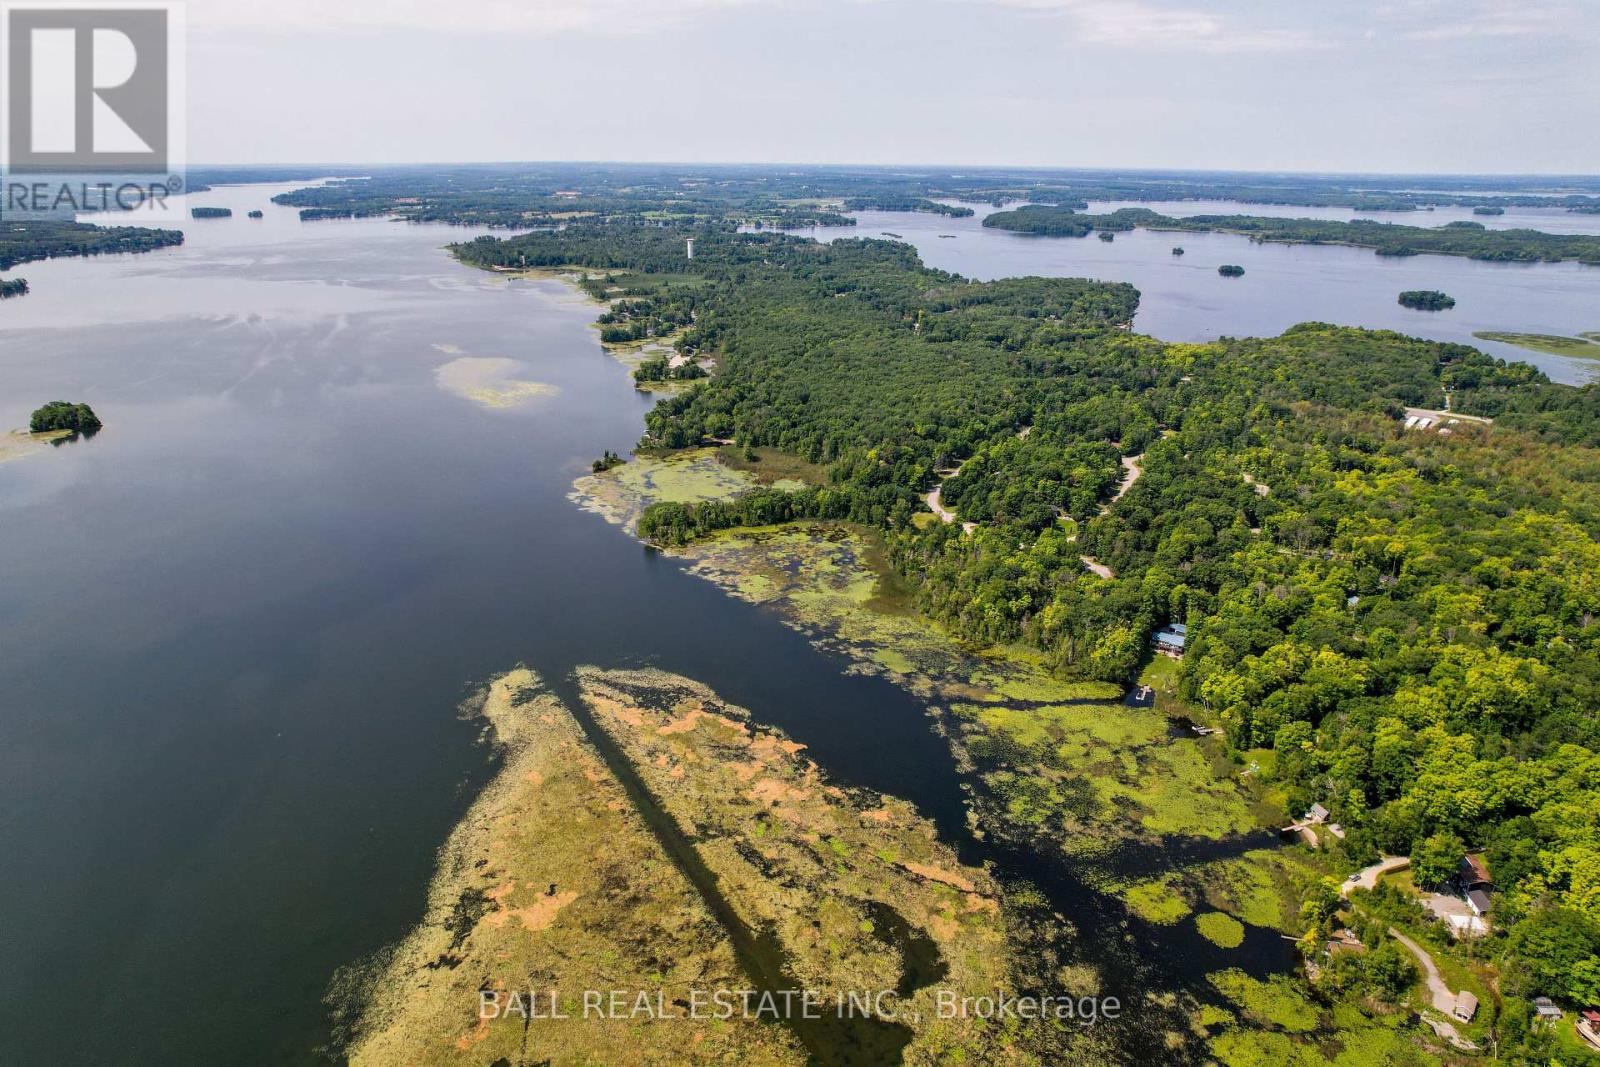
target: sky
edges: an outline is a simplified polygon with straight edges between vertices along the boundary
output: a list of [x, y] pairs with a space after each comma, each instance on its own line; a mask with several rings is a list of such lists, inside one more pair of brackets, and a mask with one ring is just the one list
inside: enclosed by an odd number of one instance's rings
[[984, 165], [1422, 173], [1600, 173], [1600, 0], [676, 0], [188, 0], [189, 163], [376, 163], [563, 160]]

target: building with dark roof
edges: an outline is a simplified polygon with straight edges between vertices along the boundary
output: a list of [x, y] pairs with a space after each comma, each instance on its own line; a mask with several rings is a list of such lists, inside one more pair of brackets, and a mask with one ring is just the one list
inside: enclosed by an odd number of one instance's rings
[[1479, 888], [1492, 888], [1492, 883], [1486, 863], [1482, 855], [1464, 855], [1458, 867], [1457, 878], [1464, 890]]

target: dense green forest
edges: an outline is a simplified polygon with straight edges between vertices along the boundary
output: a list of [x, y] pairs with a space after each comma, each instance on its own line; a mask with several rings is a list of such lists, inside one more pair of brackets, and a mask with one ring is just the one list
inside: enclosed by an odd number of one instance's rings
[[1070, 207], [1030, 204], [1006, 211], [997, 212], [984, 217], [982, 226], [1041, 236], [1059, 236], [1084, 237], [1096, 229], [1094, 216], [1082, 214]]
[[1063, 208], [1029, 205], [985, 216], [983, 226], [1049, 236], [1081, 237], [1095, 231], [1110, 232], [1138, 227], [1174, 231], [1210, 231], [1240, 234], [1262, 242], [1345, 244], [1374, 249], [1381, 256], [1405, 256], [1426, 253], [1460, 255], [1479, 260], [1529, 262], [1574, 260], [1587, 264], [1600, 264], [1600, 235], [1553, 234], [1521, 229], [1491, 230], [1476, 222], [1454, 222], [1436, 228], [1410, 226], [1359, 219], [1348, 222], [1235, 215], [1200, 215], [1176, 219], [1142, 208], [1126, 208], [1103, 215], [1082, 214]]
[[[1600, 996], [1600, 970], [1565, 968], [1563, 953], [1600, 948], [1600, 583], [1600, 386], [1567, 387], [1468, 347], [1310, 322], [1275, 338], [1172, 345], [1126, 331], [1138, 300], [1130, 286], [1034, 277], [979, 284], [924, 267], [905, 245], [863, 239], [823, 245], [781, 236], [697, 230], [693, 269], [705, 280], [679, 346], [717, 354], [719, 374], [651, 412], [643, 447], [678, 448], [714, 437], [781, 449], [829, 466], [829, 484], [792, 493], [765, 488], [730, 503], [656, 505], [640, 521], [642, 535], [674, 544], [719, 528], [821, 516], [879, 525], [920, 609], [975, 645], [1029, 644], [1066, 676], [1127, 682], [1141, 665], [1153, 629], [1180, 620], [1192, 628], [1179, 691], [1197, 711], [1223, 727], [1232, 750], [1272, 749], [1291, 811], [1320, 801], [1349, 831], [1339, 848], [1353, 865], [1452, 835], [1491, 854], [1508, 992], [1554, 991], [1575, 1001]], [[566, 264], [654, 272], [685, 272], [681, 231], [595, 225], [458, 246], [463, 259], [488, 265]], [[1454, 411], [1493, 417], [1493, 427], [1460, 422], [1447, 434], [1404, 430], [1404, 406], [1442, 407], [1448, 390]], [[945, 503], [977, 529], [915, 520], [937, 472], [960, 465], [943, 489]], [[1121, 459], [1136, 456], [1144, 475], [1113, 502]], [[1115, 574], [1100, 578], [1080, 560], [1087, 554]]]
[[105, 227], [75, 222], [29, 221], [7, 223], [0, 227], [0, 271], [8, 270], [22, 263], [59, 257], [147, 251], [182, 244], [182, 231], [136, 227]]
[[941, 203], [926, 198], [906, 196], [880, 195], [851, 197], [845, 200], [844, 206], [847, 211], [859, 211], [870, 210], [900, 212], [920, 212], [933, 213], [955, 218], [972, 217], [975, 213], [971, 207]]

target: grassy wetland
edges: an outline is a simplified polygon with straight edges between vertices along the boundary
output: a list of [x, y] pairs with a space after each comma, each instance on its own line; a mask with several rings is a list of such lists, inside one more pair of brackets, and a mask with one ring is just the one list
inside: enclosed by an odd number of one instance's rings
[[1600, 359], [1600, 332], [1594, 331], [1583, 332], [1573, 336], [1537, 333], [1493, 331], [1479, 331], [1473, 335], [1479, 339], [1502, 342], [1535, 351], [1564, 356], [1592, 359]]
[[[965, 770], [972, 834], [1004, 855], [1029, 857], [1017, 902], [1076, 899], [1075, 916], [1048, 936], [1060, 954], [1058, 972], [1093, 988], [1111, 963], [1076, 936], [1091, 923], [1114, 922], [1147, 952], [1192, 951], [1220, 966], [1241, 951], [1254, 967], [1287, 959], [1279, 935], [1295, 931], [1296, 902], [1318, 869], [1296, 853], [1274, 847], [1270, 814], [1254, 775], [1224, 757], [1217, 739], [1196, 737], [1148, 707], [1128, 706], [1116, 685], [1056, 679], [1025, 648], [965, 646], [915, 610], [911, 594], [889, 569], [880, 536], [859, 525], [816, 521], [722, 531], [670, 551], [692, 571], [740, 599], [766, 606], [821, 648], [846, 656], [856, 672], [879, 675], [919, 696]], [[642, 459], [577, 483], [574, 499], [624, 526], [657, 499], [703, 497], [717, 486], [730, 493], [751, 492], [755, 481], [721, 463], [718, 453], [705, 449]], [[1156, 1037], [1169, 1051], [1216, 1035], [1167, 1018]], [[1160, 1015], [1216, 997], [1215, 987], [1207, 985], [1146, 1009]], [[1172, 661], [1156, 658], [1143, 680], [1172, 696]], [[1022, 944], [1042, 936], [1036, 917], [1014, 921], [1011, 934]]]
[[[577, 673], [582, 700], [709, 871], [740, 925], [759, 931], [786, 985], [817, 992], [828, 1007], [806, 1036], [808, 1047], [846, 1061], [879, 1062], [899, 1056], [907, 1063], [1000, 1062], [999, 1033], [990, 1020], [940, 1012], [939, 994], [979, 997], [1011, 983], [1012, 969], [999, 888], [985, 871], [964, 865], [908, 803], [891, 797], [833, 786], [799, 746], [694, 681], [656, 671], [603, 671], [586, 667]], [[893, 992], [893, 1020], [834, 1019], [834, 1006], [871, 991]]]
[[[611, 1063], [1040, 1063], [1041, 1039], [1008, 1040], [1003, 1025], [976, 1012], [940, 1007], [940, 998], [978, 998], [1015, 985], [1019, 972], [1000, 887], [985, 870], [964, 864], [911, 805], [894, 797], [833, 786], [799, 746], [692, 680], [658, 671], [578, 669], [578, 707], [563, 704], [532, 671], [520, 667], [495, 678], [468, 706], [502, 756], [499, 773], [442, 849], [425, 921], [393, 951], [343, 976], [337, 989], [348, 1027], [348, 1057], [354, 1064]], [[1062, 1023], [1062, 1039], [1082, 1044], [1093, 1039]], [[776, 998], [802, 994], [814, 999], [809, 1009]]]
[[[563, 700], [525, 667], [495, 678], [471, 704], [500, 755], [502, 768], [442, 850], [425, 921], [393, 952], [341, 981], [353, 1063], [613, 1062], [625, 1047], [636, 1062], [853, 1063], [1113, 1063], [1129, 1048], [1185, 1056], [1259, 1028], [1204, 979], [1237, 958], [1246, 982], [1264, 977], [1307, 871], [1260, 836], [1254, 792], [1204, 739], [1179, 736], [1159, 713], [1123, 704], [1116, 686], [1057, 680], [1020, 648], [967, 648], [916, 612], [873, 531], [849, 524], [812, 522], [721, 533], [678, 551], [691, 572], [775, 613], [819, 646], [921, 697], [968, 779], [968, 835], [950, 841], [903, 799], [834, 785], [798, 744], [694, 680], [658, 671], [579, 668]], [[720, 500], [772, 481], [805, 481], [805, 467], [768, 454], [753, 459], [710, 448], [647, 456], [574, 483], [574, 500], [623, 526], [656, 499]], [[979, 998], [998, 989], [1064, 997], [1119, 996], [1134, 1021], [1088, 1027], [1060, 1019], [1035, 1028], [939, 1011], [940, 997]], [[813, 990], [828, 1007], [870, 991], [892, 993], [894, 1017], [695, 1018], [696, 989]], [[1204, 965], [1191, 988], [1161, 991], [1136, 979], [1161, 952], [1180, 952]], [[583, 989], [628, 990], [629, 1017], [583, 1018]], [[506, 1009], [519, 991], [536, 1017]]]
[[501, 770], [442, 849], [424, 921], [391, 955], [342, 980], [346, 1011], [352, 1014], [348, 1059], [355, 1064], [427, 1064], [659, 1062], [803, 1063], [797, 1040], [784, 1029], [746, 1018], [711, 1022], [584, 1015], [582, 993], [590, 989], [677, 992], [690, 987], [741, 988], [747, 984], [730, 938], [686, 877], [672, 863], [568, 709], [526, 668], [498, 676], [471, 705], [502, 758]]
[[[768, 605], [821, 646], [850, 656], [858, 671], [880, 674], [929, 700], [950, 736], [993, 790], [1008, 823], [1049, 832], [1067, 853], [1090, 854], [1119, 839], [1154, 840], [1168, 834], [1220, 839], [1260, 828], [1251, 791], [1231, 769], [1220, 766], [1214, 748], [1191, 737], [1174, 737], [1164, 715], [1122, 703], [1122, 689], [1102, 682], [1057, 680], [1022, 648], [968, 648], [914, 610], [909, 594], [888, 569], [881, 540], [871, 529], [841, 523], [801, 522], [781, 526], [723, 531], [673, 551], [696, 573], [746, 601]], [[646, 457], [606, 473], [580, 479], [574, 494], [588, 507], [623, 525], [657, 500], [697, 500], [752, 489], [754, 481], [722, 465], [712, 450], [688, 450], [663, 459]]]

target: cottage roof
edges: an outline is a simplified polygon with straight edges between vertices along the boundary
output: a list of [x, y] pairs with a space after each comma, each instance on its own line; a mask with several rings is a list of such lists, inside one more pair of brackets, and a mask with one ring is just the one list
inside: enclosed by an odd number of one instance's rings
[[1187, 626], [1180, 624], [1173, 624], [1156, 632], [1153, 639], [1156, 643], [1170, 645], [1180, 648], [1184, 647], [1186, 643]]

